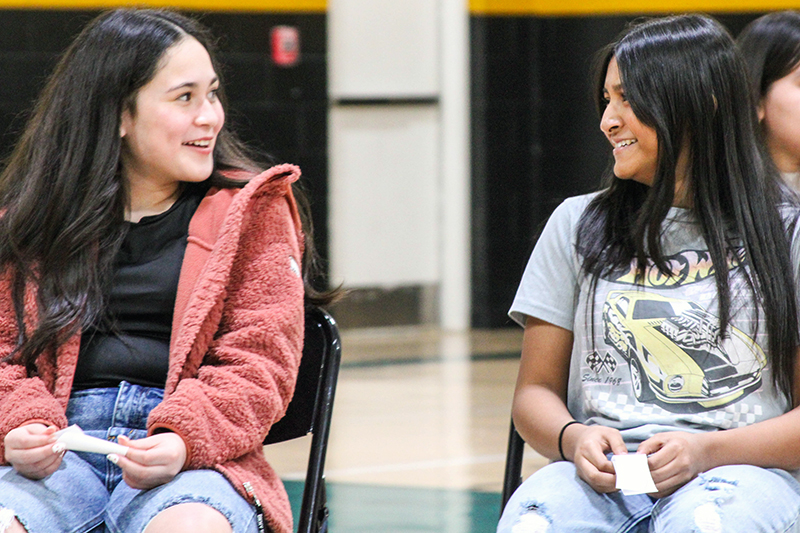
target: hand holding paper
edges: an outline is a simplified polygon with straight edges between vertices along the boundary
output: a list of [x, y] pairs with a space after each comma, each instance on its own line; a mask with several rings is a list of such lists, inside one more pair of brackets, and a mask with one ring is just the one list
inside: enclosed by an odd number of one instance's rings
[[631, 495], [649, 493], [654, 493], [658, 491], [655, 485], [650, 472], [647, 460], [647, 455], [639, 453], [631, 453], [633, 454], [614, 455], [610, 457], [616, 473], [616, 488], [621, 490], [624, 495]]
[[113, 454], [124, 456], [127, 454], [129, 448], [116, 443], [84, 434], [80, 427], [76, 425], [72, 425], [54, 434], [58, 437], [56, 442], [64, 445], [68, 450], [104, 454], [104, 455]]

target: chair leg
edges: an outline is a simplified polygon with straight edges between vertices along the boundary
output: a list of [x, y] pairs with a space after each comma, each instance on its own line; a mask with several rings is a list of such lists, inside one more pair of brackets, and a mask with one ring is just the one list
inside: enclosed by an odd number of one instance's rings
[[522, 482], [521, 472], [524, 449], [524, 441], [516, 430], [514, 423], [512, 418], [510, 425], [509, 435], [502, 496], [501, 514], [514, 491], [517, 489]]
[[316, 531], [320, 533], [327, 533], [328, 529], [329, 510], [328, 509], [327, 503], [326, 484], [324, 478], [320, 485], [320, 493], [318, 497], [318, 501], [319, 509], [315, 518], [316, 520]]

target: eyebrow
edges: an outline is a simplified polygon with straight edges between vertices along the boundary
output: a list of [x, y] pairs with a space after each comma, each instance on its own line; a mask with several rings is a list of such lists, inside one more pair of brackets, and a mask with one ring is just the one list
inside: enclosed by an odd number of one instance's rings
[[[187, 88], [196, 88], [199, 84], [196, 82], [184, 82], [173, 87], [167, 90], [167, 92], [172, 92], [180, 89]], [[219, 77], [214, 77], [211, 81], [209, 85], [213, 85], [219, 81]]]

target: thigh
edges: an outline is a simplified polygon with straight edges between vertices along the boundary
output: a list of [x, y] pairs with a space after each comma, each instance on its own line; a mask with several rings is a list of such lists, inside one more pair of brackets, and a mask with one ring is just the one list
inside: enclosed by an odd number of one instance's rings
[[105, 507], [108, 500], [108, 493], [100, 480], [96, 477], [91, 468], [74, 453], [68, 451], [58, 470], [43, 480], [33, 481], [22, 476], [10, 467], [0, 467], [0, 508], [12, 509], [20, 521], [30, 533], [82, 533], [88, 531], [101, 524]]
[[624, 496], [620, 493], [599, 494], [578, 477], [573, 462], [556, 462], [542, 468], [524, 482], [513, 494], [505, 508], [497, 529], [498, 533], [548, 532], [595, 533], [630, 533], [647, 530], [647, 519], [653, 504], [647, 495]]
[[258, 533], [255, 508], [246, 501], [220, 473], [210, 470], [191, 470], [180, 473], [168, 483], [150, 490], [142, 491], [133, 489], [123, 482], [116, 487], [111, 496], [105, 515], [106, 528], [109, 533], [141, 533], [152, 519], [160, 512], [174, 505], [193, 502], [206, 504], [220, 512], [230, 523], [234, 533]]
[[722, 531], [746, 531], [750, 533], [770, 532], [779, 533], [796, 531], [800, 514], [800, 484], [789, 474], [782, 470], [761, 468], [748, 465], [732, 465], [713, 469], [702, 474], [670, 496], [663, 498], [656, 503], [652, 515], [651, 532], [696, 531], [700, 533], [716, 533]]

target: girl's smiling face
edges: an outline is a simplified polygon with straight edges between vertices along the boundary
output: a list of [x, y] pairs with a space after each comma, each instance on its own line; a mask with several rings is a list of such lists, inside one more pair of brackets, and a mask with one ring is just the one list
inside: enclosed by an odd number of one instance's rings
[[637, 118], [626, 98], [623, 84], [621, 80], [616, 60], [613, 56], [608, 65], [603, 91], [606, 106], [599, 126], [613, 147], [614, 165], [614, 174], [621, 179], [628, 179], [652, 186], [657, 167], [658, 153], [658, 143], [656, 131], [643, 123]]
[[767, 90], [759, 105], [759, 114], [764, 130], [767, 145], [776, 165], [782, 172], [791, 173], [800, 171], [800, 64], [787, 75], [773, 82]]
[[186, 37], [167, 50], [153, 79], [141, 88], [136, 95], [134, 109], [124, 109], [121, 118], [120, 134], [123, 140], [122, 157], [123, 176], [131, 183], [159, 187], [175, 185], [179, 182], [199, 182], [209, 178], [214, 166], [213, 150], [224, 121], [224, 112], [217, 96], [219, 81], [207, 50], [194, 38]]

